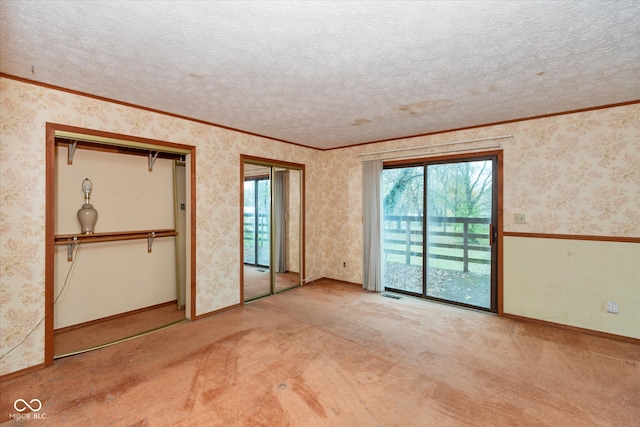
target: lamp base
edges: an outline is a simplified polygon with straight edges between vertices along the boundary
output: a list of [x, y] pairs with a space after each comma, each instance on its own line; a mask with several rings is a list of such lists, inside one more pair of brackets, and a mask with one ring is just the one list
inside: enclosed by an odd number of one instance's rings
[[98, 213], [96, 209], [90, 204], [83, 204], [81, 209], [78, 210], [77, 215], [79, 221], [81, 226], [81, 234], [93, 234], [94, 230], [98, 217]]

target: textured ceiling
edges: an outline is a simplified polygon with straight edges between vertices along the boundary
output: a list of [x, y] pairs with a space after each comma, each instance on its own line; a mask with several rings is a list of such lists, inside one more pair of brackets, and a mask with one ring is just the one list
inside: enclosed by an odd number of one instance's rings
[[0, 0], [0, 71], [7, 74], [217, 124], [281, 140], [324, 149], [592, 107], [640, 99], [640, 4], [639, 0], [593, 1], [312, 1], [299, 2], [235, 1], [67, 1]]

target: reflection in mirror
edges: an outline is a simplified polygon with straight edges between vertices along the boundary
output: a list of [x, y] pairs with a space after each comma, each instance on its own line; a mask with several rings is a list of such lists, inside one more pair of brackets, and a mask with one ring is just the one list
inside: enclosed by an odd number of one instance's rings
[[275, 245], [274, 258], [274, 280], [276, 292], [296, 286], [301, 285], [300, 270], [300, 238], [301, 226], [300, 221], [301, 203], [301, 175], [300, 170], [275, 168], [273, 189], [274, 193], [274, 241]]
[[263, 166], [245, 163], [244, 168], [243, 244], [244, 252], [244, 299], [248, 300], [267, 295], [271, 293], [270, 254], [270, 223], [271, 199], [270, 194], [271, 184], [271, 168]]
[[243, 288], [244, 302], [302, 285], [304, 271], [303, 255], [304, 223], [303, 210], [304, 166], [291, 163], [284, 164], [261, 159], [251, 159], [243, 156], [242, 235], [242, 250]]

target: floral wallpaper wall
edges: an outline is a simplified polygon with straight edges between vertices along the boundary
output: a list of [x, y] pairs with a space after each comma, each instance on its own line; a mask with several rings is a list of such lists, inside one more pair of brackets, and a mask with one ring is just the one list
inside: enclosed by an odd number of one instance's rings
[[319, 151], [277, 142], [203, 124], [42, 87], [0, 77], [0, 277], [0, 356], [17, 347], [0, 360], [0, 375], [44, 363], [44, 318], [45, 222], [45, 122], [51, 122], [196, 146], [197, 233], [196, 264], [196, 315], [202, 315], [240, 302], [239, 275], [239, 159], [242, 154], [306, 164], [306, 268], [308, 277], [320, 277], [316, 254], [319, 249], [319, 182], [321, 174], [315, 162]]
[[[513, 138], [465, 144], [464, 147], [484, 147], [497, 144], [502, 146], [504, 163], [503, 220], [504, 231], [556, 234], [640, 237], [640, 103], [624, 106], [433, 135], [323, 152], [321, 205], [324, 209], [322, 215], [326, 232], [320, 234], [322, 249], [319, 253], [322, 275], [338, 279], [362, 284], [362, 239], [361, 160], [383, 158], [384, 155], [358, 157], [358, 154], [513, 134]], [[406, 154], [436, 153], [445, 154], [447, 147], [385, 154], [390, 157]], [[526, 224], [514, 224], [513, 214], [526, 214]]]
[[[44, 362], [44, 318], [45, 148], [45, 122], [51, 122], [196, 146], [197, 223], [196, 274], [196, 314], [200, 315], [239, 303], [239, 155], [244, 154], [305, 164], [306, 218], [305, 238], [306, 280], [326, 277], [357, 283], [362, 283], [362, 252], [361, 153], [512, 134], [514, 138], [469, 145], [479, 147], [500, 143], [504, 152], [504, 231], [520, 232], [640, 237], [640, 104], [631, 105], [388, 142], [324, 152], [272, 141], [220, 128], [33, 85], [0, 77], [0, 356], [15, 347], [11, 352], [0, 360], [0, 376]], [[527, 224], [513, 224], [514, 213], [526, 214]]]

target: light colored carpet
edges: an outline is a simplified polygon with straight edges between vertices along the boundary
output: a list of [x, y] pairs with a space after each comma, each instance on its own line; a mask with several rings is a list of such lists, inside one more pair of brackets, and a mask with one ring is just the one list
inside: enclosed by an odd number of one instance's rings
[[58, 360], [53, 366], [2, 383], [1, 417], [12, 413], [15, 399], [41, 399], [47, 422], [33, 425], [106, 426], [461, 426], [632, 426], [640, 419], [640, 346], [404, 297], [397, 301], [351, 286], [324, 281], [258, 300], [244, 306], [100, 350]]

